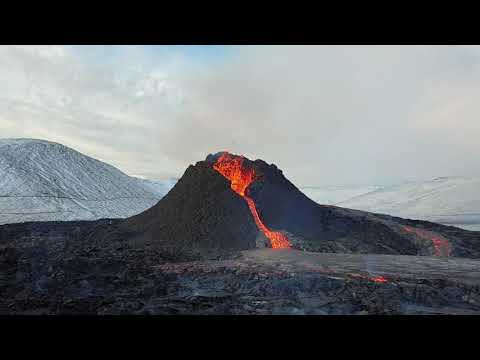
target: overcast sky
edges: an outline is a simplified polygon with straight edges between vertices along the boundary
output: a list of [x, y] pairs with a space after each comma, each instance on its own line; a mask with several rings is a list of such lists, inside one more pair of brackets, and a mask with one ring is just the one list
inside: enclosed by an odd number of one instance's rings
[[188, 165], [204, 158], [209, 153], [225, 150], [274, 163], [297, 185], [379, 185], [446, 176], [480, 176], [480, 48], [470, 46], [191, 46], [0, 46], [0, 137], [31, 137], [59, 142], [118, 167], [129, 174], [155, 179], [182, 175]]

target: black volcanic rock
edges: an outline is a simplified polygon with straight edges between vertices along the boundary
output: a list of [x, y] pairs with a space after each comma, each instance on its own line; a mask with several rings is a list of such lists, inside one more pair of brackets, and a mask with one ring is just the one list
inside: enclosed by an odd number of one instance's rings
[[256, 247], [256, 242], [264, 236], [259, 233], [246, 203], [241, 197], [231, 190], [229, 181], [213, 169], [209, 163], [199, 162], [194, 166], [189, 166], [181, 178], [168, 194], [153, 207], [142, 213], [122, 221], [114, 231], [108, 230], [106, 237], [124, 238], [138, 247], [146, 246], [185, 255], [194, 258], [198, 255], [226, 251], [244, 250]]

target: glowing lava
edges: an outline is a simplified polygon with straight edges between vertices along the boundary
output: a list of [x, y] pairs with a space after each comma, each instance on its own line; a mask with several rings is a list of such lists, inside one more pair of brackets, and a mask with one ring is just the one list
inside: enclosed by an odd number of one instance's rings
[[378, 276], [376, 277], [371, 277], [370, 280], [377, 283], [385, 283], [387, 282], [387, 278], [386, 280], [383, 276]]
[[279, 232], [272, 231], [266, 227], [260, 219], [256, 206], [252, 198], [248, 197], [245, 193], [249, 185], [256, 180], [256, 175], [253, 168], [245, 166], [244, 162], [245, 158], [241, 156], [237, 156], [227, 153], [223, 153], [218, 159], [213, 166], [214, 169], [231, 181], [231, 188], [234, 191], [245, 199], [251, 212], [257, 226], [265, 235], [270, 241], [271, 247], [278, 249], [291, 247], [288, 239], [286, 236]]
[[369, 276], [353, 273], [348, 274], [352, 277], [357, 278], [365, 279], [376, 283], [387, 283], [388, 281], [385, 277], [381, 276]]
[[440, 235], [435, 234], [432, 232], [422, 229], [412, 227], [408, 226], [403, 226], [404, 230], [410, 233], [414, 233], [421, 238], [432, 242], [435, 249], [435, 256], [450, 256], [451, 252], [450, 244], [447, 239]]

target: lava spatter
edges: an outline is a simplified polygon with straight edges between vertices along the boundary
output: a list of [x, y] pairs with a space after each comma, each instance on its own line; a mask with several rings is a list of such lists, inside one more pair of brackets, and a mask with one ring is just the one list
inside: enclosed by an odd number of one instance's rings
[[280, 249], [281, 248], [290, 248], [291, 246], [287, 237], [280, 232], [272, 231], [266, 227], [260, 218], [253, 199], [246, 195], [246, 191], [249, 185], [256, 180], [256, 175], [254, 169], [245, 165], [244, 161], [245, 157], [232, 155], [228, 153], [223, 153], [214, 164], [213, 168], [225, 177], [230, 180], [232, 190], [234, 191], [245, 199], [251, 212], [257, 226], [265, 235], [269, 240], [272, 248]]

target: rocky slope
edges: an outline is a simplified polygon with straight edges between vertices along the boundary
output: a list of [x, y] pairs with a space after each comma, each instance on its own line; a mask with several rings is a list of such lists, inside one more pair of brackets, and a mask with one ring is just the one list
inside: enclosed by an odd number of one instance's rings
[[201, 161], [194, 166], [190, 166], [171, 191], [154, 206], [140, 214], [118, 222], [112, 227], [106, 227], [100, 230], [95, 236], [109, 241], [120, 240], [138, 247], [150, 247], [177, 254], [186, 258], [197, 258], [213, 253], [220, 253], [224, 251], [242, 250], [256, 247], [259, 242], [266, 242], [258, 230], [250, 214], [247, 204], [230, 189], [230, 183], [218, 173], [211, 168], [210, 164]]

